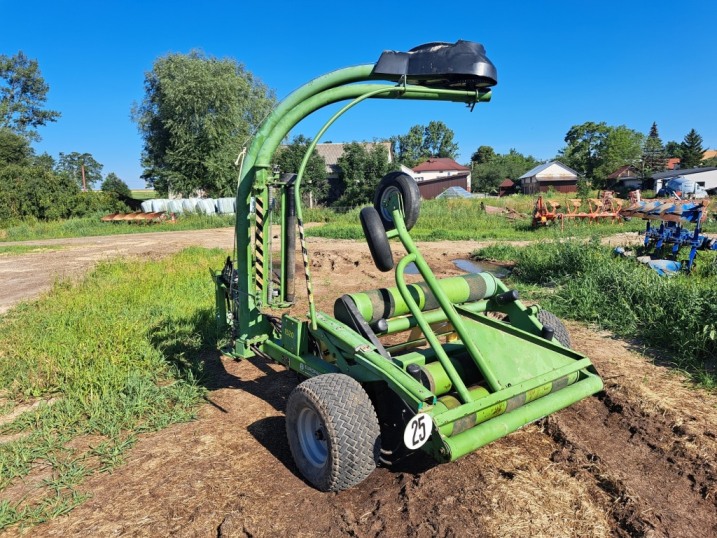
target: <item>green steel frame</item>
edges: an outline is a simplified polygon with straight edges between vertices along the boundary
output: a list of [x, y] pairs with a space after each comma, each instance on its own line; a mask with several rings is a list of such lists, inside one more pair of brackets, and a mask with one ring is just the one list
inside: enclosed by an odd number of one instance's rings
[[[527, 307], [517, 300], [501, 301], [499, 297], [509, 291], [500, 280], [485, 276], [485, 296], [476, 301], [462, 302], [461, 280], [437, 279], [413, 242], [404, 223], [400, 196], [394, 195], [387, 202], [396, 227], [387, 236], [399, 239], [408, 253], [398, 262], [395, 272], [396, 287], [389, 291], [402, 301], [404, 312], [387, 321], [383, 335], [418, 327], [428, 348], [416, 349], [412, 342], [387, 348], [394, 354], [388, 359], [370, 341], [336, 319], [315, 309], [303, 230], [300, 190], [304, 168], [316, 142], [341, 114], [368, 98], [452, 101], [472, 105], [490, 100], [491, 90], [464, 90], [395, 83], [365, 83], [374, 79], [372, 63], [335, 71], [307, 83], [281, 102], [260, 127], [247, 152], [241, 169], [237, 194], [236, 247], [235, 271], [229, 283], [221, 271], [214, 273], [217, 308], [216, 318], [219, 329], [232, 331], [234, 357], [243, 358], [260, 353], [308, 377], [342, 371], [368, 387], [382, 387], [396, 394], [410, 414], [428, 413], [435, 428], [424, 449], [440, 461], [451, 461], [528, 423], [601, 390], [602, 384], [589, 360], [542, 333], [543, 326], [537, 319], [538, 307]], [[288, 202], [288, 189], [292, 189], [304, 261], [309, 304], [308, 321], [284, 315], [280, 330], [273, 322], [267, 307], [292, 305], [293, 294], [282, 278], [277, 299], [270, 295], [272, 269], [270, 265], [271, 233], [264, 234], [270, 200], [270, 188], [279, 189], [283, 208]], [[280, 143], [300, 120], [325, 106], [343, 101], [349, 102], [328, 120], [311, 143], [293, 185], [284, 183], [271, 171], [271, 160]], [[440, 307], [425, 313], [404, 279], [405, 268], [413, 261], [427, 286]], [[454, 344], [442, 344], [432, 324], [443, 322], [456, 337]], [[442, 389], [430, 388], [409, 371], [413, 366], [428, 374]], [[465, 365], [455, 358], [459, 355], [469, 357], [468, 367], [481, 375], [469, 384], [463, 377]], [[285, 274], [288, 259], [285, 233], [281, 233], [281, 275]], [[510, 324], [492, 319], [483, 313], [496, 310], [510, 316]], [[283, 212], [279, 225], [288, 226]]]

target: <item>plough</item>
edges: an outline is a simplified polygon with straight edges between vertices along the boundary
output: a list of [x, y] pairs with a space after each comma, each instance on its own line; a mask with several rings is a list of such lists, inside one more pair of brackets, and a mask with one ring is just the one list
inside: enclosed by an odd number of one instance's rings
[[[641, 218], [646, 221], [644, 244], [645, 250], [650, 253], [651, 258], [661, 258], [664, 254], [665, 247], [671, 247], [668, 255], [672, 261], [676, 261], [680, 248], [689, 247], [690, 252], [684, 268], [687, 272], [692, 271], [698, 250], [717, 250], [717, 241], [702, 234], [702, 224], [706, 219], [709, 200], [641, 200], [634, 203], [622, 211], [623, 216], [632, 216]], [[690, 231], [685, 225], [694, 225], [694, 230]], [[659, 221], [659, 225], [654, 226], [655, 221]]]
[[121, 213], [113, 213], [102, 217], [100, 221], [105, 222], [161, 222], [169, 219], [171, 222], [175, 222], [175, 218], [174, 214], [169, 215], [164, 211], [160, 211], [158, 212], [143, 212]]
[[549, 224], [556, 220], [561, 220], [561, 226], [565, 219], [573, 219], [586, 220], [593, 222], [610, 219], [611, 222], [621, 221], [621, 213], [623, 200], [615, 197], [613, 191], [603, 191], [598, 198], [591, 198], [587, 200], [588, 211], [582, 211], [583, 199], [572, 199], [566, 200], [566, 212], [558, 212], [562, 205], [552, 200], [543, 200], [542, 194], [537, 197], [533, 213], [532, 226], [536, 227]]
[[[421, 449], [440, 462], [450, 462], [545, 416], [602, 390], [602, 382], [588, 358], [571, 349], [568, 333], [558, 318], [537, 306], [527, 306], [498, 279], [487, 273], [437, 279], [409, 234], [419, 215], [420, 196], [414, 179], [396, 171], [381, 178], [372, 207], [361, 209], [360, 219], [373, 260], [380, 271], [394, 272], [395, 286], [349, 293], [335, 300], [333, 315], [317, 311], [313, 293], [308, 249], [305, 241], [300, 190], [306, 165], [316, 143], [342, 114], [369, 98], [460, 102], [471, 107], [489, 100], [497, 72], [479, 43], [460, 41], [454, 44], [432, 43], [404, 52], [385, 51], [376, 63], [341, 69], [312, 80], [285, 99], [262, 123], [241, 163], [236, 204], [236, 251], [221, 270], [214, 271], [217, 327], [232, 340], [225, 352], [238, 359], [258, 357], [280, 363], [306, 379], [295, 388], [287, 400], [286, 427], [289, 446], [299, 472], [313, 485], [324, 492], [346, 489], [363, 481], [381, 461], [388, 464], [405, 454]], [[328, 120], [313, 139], [297, 172], [280, 175], [271, 165], [275, 150], [299, 121], [323, 107], [340, 101], [346, 104]], [[275, 315], [276, 310], [296, 304], [295, 281], [297, 227], [306, 285], [309, 316]], [[406, 267], [413, 263], [423, 279], [416, 284], [406, 284]], [[388, 240], [398, 239], [406, 252], [396, 264]], [[278, 253], [271, 249], [275, 227], [280, 228]], [[501, 313], [504, 319], [495, 319], [490, 313]]]

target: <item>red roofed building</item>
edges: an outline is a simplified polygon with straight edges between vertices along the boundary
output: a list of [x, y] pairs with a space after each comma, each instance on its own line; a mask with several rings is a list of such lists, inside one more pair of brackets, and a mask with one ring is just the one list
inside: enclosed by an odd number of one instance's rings
[[500, 183], [498, 187], [498, 196], [500, 197], [511, 194], [515, 193], [516, 191], [515, 183], [511, 179], [507, 178]]
[[451, 158], [430, 158], [413, 168], [413, 175], [419, 187], [421, 195], [425, 199], [432, 199], [445, 190], [451, 187], [461, 187], [470, 193], [471, 187], [471, 171], [469, 167], [461, 165]]

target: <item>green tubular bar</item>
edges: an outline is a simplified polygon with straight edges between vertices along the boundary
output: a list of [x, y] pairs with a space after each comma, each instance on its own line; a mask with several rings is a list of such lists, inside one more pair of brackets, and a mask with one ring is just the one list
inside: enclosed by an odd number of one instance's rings
[[[382, 319], [389, 321], [393, 318], [406, 315], [410, 313], [409, 307], [402, 297], [397, 287], [390, 287], [349, 294], [363, 318], [370, 324]], [[446, 278], [437, 280], [438, 285], [454, 305], [493, 297], [498, 290], [497, 282], [494, 276], [488, 273], [479, 273]], [[433, 293], [425, 282], [407, 285], [410, 294], [414, 299], [422, 312], [437, 309], [439, 305]]]
[[601, 390], [603, 385], [599, 377], [590, 374], [580, 381], [528, 403], [523, 406], [489, 420], [451, 437], [442, 437], [445, 450], [440, 450], [434, 455], [441, 461], [453, 461], [476, 450], [481, 447], [513, 432], [528, 424], [573, 404]]

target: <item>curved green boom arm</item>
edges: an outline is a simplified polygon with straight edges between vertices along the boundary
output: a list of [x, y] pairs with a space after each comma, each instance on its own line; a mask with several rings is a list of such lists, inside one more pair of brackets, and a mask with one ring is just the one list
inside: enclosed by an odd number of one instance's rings
[[[310, 114], [330, 104], [353, 99], [376, 98], [450, 101], [473, 105], [478, 102], [490, 100], [491, 93], [489, 89], [456, 89], [398, 83], [364, 83], [381, 77], [374, 76], [374, 64], [369, 64], [341, 69], [322, 76], [304, 85], [283, 100], [264, 121], [254, 137], [244, 160], [237, 190], [236, 207], [236, 243], [238, 279], [236, 291], [238, 305], [234, 309], [236, 353], [245, 356], [253, 355], [250, 346], [264, 340], [271, 333], [271, 325], [260, 309], [267, 303], [266, 292], [272, 271], [268, 264], [269, 256], [257, 256], [257, 250], [264, 252], [269, 246], [268, 242], [259, 245], [256, 238], [252, 242], [252, 227], [257, 225], [257, 216], [251, 212], [252, 199], [257, 200], [261, 208], [268, 203], [268, 184], [279, 179], [273, 176], [270, 162], [277, 148], [293, 127]], [[300, 203], [297, 196], [296, 205]]]

